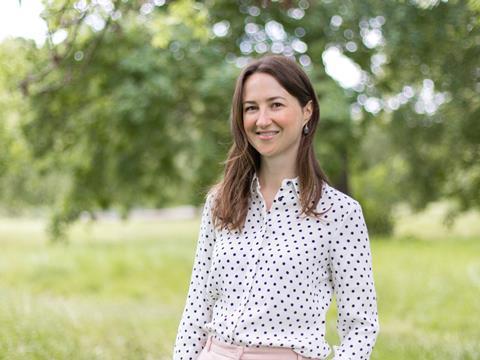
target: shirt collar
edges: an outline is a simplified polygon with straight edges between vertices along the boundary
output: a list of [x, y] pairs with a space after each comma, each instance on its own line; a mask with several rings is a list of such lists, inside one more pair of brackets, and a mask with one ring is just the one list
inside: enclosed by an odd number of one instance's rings
[[[293, 178], [287, 178], [283, 179], [281, 184], [281, 188], [286, 189], [289, 187], [293, 189], [295, 194], [297, 195], [297, 199], [300, 195], [299, 188], [299, 176], [297, 176]], [[252, 192], [259, 191], [260, 187], [260, 182], [259, 184], [257, 173], [254, 171], [250, 186], [250, 189]]]

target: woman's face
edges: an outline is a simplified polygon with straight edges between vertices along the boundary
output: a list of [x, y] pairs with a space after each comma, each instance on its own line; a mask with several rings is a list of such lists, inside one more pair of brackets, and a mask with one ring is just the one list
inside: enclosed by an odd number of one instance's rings
[[286, 91], [273, 76], [263, 73], [254, 73], [245, 80], [242, 103], [243, 107], [243, 124], [249, 143], [265, 158], [276, 158], [295, 159], [302, 134], [304, 124], [308, 122], [312, 113], [312, 102], [310, 101], [303, 109], [297, 99]]

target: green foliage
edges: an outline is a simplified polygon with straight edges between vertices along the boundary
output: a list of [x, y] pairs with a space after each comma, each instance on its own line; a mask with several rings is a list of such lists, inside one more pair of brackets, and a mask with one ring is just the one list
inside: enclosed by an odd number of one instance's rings
[[156, 13], [151, 22], [151, 31], [153, 32], [152, 43], [153, 47], [166, 48], [174, 40], [183, 42], [184, 41], [200, 40], [203, 45], [207, 44], [209, 35], [208, 26], [208, 10], [205, 4], [192, 0], [179, 0], [172, 3], [167, 9], [165, 13], [161, 12]]
[[[385, 114], [385, 120], [390, 123], [391, 138], [397, 152], [401, 152], [408, 168], [403, 181], [409, 186], [408, 199], [418, 208], [422, 208], [431, 201], [444, 197], [448, 197], [457, 200], [459, 208], [463, 210], [480, 205], [480, 182], [478, 160], [480, 153], [480, 129], [478, 120], [480, 113], [478, 59], [480, 55], [480, 29], [478, 22], [479, 15], [478, 8], [474, 9], [464, 2], [446, 3], [442, 2], [429, 10], [406, 7], [393, 15], [385, 25], [386, 49], [389, 74], [379, 84], [379, 88], [394, 92], [399, 91], [406, 84], [410, 84], [416, 91], [411, 101], [391, 114]], [[445, 94], [446, 100], [435, 113], [424, 109], [425, 103], [418, 88], [428, 86], [433, 88], [436, 93]], [[409, 22], [403, 21], [406, 17], [411, 18]], [[402, 32], [398, 29], [403, 26]]]
[[354, 170], [352, 178], [352, 185], [358, 200], [361, 204], [368, 225], [369, 233], [379, 235], [392, 235], [396, 221], [393, 217], [394, 205], [405, 201], [408, 190], [402, 182], [402, 178], [406, 170], [406, 165], [404, 159], [394, 151], [389, 137], [388, 128], [379, 124], [370, 123], [366, 130], [364, 139], [359, 150], [363, 156], [358, 158], [353, 165]]
[[[43, 88], [30, 96], [31, 106], [35, 111], [32, 117], [23, 121], [22, 127], [36, 158], [49, 162], [52, 171], [63, 171], [71, 175], [71, 183], [64, 195], [58, 198], [50, 229], [55, 237], [60, 237], [66, 225], [76, 219], [81, 211], [117, 207], [124, 213], [134, 206], [163, 206], [192, 200], [197, 203], [203, 200], [203, 195], [192, 191], [191, 183], [210, 184], [217, 174], [210, 170], [202, 171], [206, 162], [210, 162], [216, 151], [216, 133], [225, 129], [215, 123], [228, 124], [228, 98], [222, 97], [226, 84], [231, 85], [234, 75], [231, 65], [223, 63], [223, 57], [215, 49], [202, 47], [203, 40], [190, 39], [185, 34], [185, 40], [177, 39], [170, 45], [171, 50], [150, 46], [155, 36], [161, 30], [138, 20], [136, 12], [124, 11], [122, 24], [125, 28], [85, 37], [81, 46], [88, 49], [101, 37], [102, 46], [96, 50], [94, 59], [80, 59], [70, 56], [64, 58], [57, 69], [46, 77]], [[188, 16], [187, 2], [173, 6], [166, 16]], [[56, 86], [63, 72], [70, 72], [73, 80]]]
[[[24, 40], [18, 39], [14, 40], [7, 40], [0, 44], [0, 148], [0, 211], [12, 214], [18, 214], [23, 212], [25, 208], [32, 206], [47, 206], [52, 204], [56, 193], [63, 186], [59, 175], [48, 172], [43, 172], [43, 162], [36, 159], [32, 156], [29, 144], [24, 137], [20, 127], [21, 120], [31, 116], [32, 112], [26, 99], [22, 96], [20, 79], [25, 76], [32, 67], [31, 60], [33, 53], [29, 48], [31, 43]], [[12, 53], [19, 58], [12, 62]]]

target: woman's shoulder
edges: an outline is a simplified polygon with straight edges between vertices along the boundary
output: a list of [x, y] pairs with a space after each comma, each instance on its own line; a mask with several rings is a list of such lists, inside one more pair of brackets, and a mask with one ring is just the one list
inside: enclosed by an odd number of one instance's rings
[[205, 195], [205, 199], [208, 200], [212, 200], [216, 197], [220, 187], [220, 184], [218, 183], [209, 187]]
[[360, 206], [359, 202], [351, 196], [341, 191], [328, 183], [324, 182], [323, 185], [322, 195], [320, 200], [317, 206], [317, 211], [324, 211], [330, 208], [334, 210], [336, 214], [340, 215], [345, 214], [351, 211], [353, 207]]
[[210, 207], [210, 208], [214, 206], [218, 193], [219, 193], [220, 185], [221, 184], [217, 183], [209, 187], [206, 192], [204, 198], [205, 203]]

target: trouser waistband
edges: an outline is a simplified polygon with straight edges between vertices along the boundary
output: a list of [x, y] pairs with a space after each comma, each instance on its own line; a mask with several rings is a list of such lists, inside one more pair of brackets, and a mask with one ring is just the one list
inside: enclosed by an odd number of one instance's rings
[[212, 334], [209, 334], [205, 347], [207, 352], [211, 351], [218, 354], [237, 360], [289, 360], [312, 360], [301, 355], [289, 348], [279, 347], [249, 347], [225, 343], [214, 338]]

